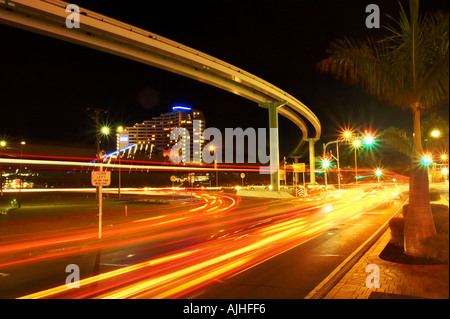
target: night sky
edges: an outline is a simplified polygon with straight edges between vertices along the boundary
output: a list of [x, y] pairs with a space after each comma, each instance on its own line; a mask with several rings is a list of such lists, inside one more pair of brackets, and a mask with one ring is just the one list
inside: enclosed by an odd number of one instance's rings
[[[316, 63], [327, 57], [330, 41], [346, 36], [359, 39], [380, 34], [383, 30], [365, 28], [366, 6], [371, 2], [380, 6], [382, 27], [389, 22], [386, 14], [398, 16], [398, 2], [392, 0], [294, 1], [233, 1], [92, 1], [82, 0], [75, 4], [158, 34], [221, 59], [268, 81], [300, 100], [318, 116], [323, 128], [322, 141], [334, 140], [344, 125], [380, 130], [392, 125], [412, 130], [412, 117], [409, 112], [397, 110], [358, 90], [317, 72]], [[99, 107], [109, 111], [103, 120], [107, 124], [130, 126], [166, 112], [175, 104], [183, 104], [202, 110], [206, 117], [208, 127], [256, 127], [268, 127], [268, 114], [255, 103], [217, 88], [174, 74], [108, 54], [0, 24], [0, 36], [2, 43], [0, 54], [0, 101], [1, 105], [0, 136], [9, 140], [25, 139], [30, 143], [44, 142], [59, 145], [79, 144], [89, 146], [94, 144], [94, 124], [85, 111], [86, 107]], [[280, 115], [281, 156], [288, 154], [301, 138], [301, 131], [293, 124]], [[430, 0], [421, 2], [422, 11], [448, 10], [447, 0]], [[435, 110], [448, 119], [448, 102]], [[402, 2], [407, 8], [407, 1]]]

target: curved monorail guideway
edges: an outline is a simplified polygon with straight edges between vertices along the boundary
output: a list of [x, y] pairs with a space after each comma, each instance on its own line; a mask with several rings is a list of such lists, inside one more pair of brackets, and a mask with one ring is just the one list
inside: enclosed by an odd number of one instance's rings
[[[271, 182], [275, 191], [279, 191], [278, 114], [283, 115], [299, 127], [303, 135], [301, 140], [296, 149], [306, 141], [314, 143], [321, 136], [321, 125], [315, 114], [301, 102], [284, 91], [256, 76], [237, 67], [204, 53], [153, 33], [94, 12], [83, 8], [79, 8], [79, 25], [68, 27], [66, 23], [69, 14], [78, 13], [66, 9], [69, 3], [55, 0], [7, 0], [0, 2], [0, 22], [13, 26], [92, 48], [175, 73], [217, 87], [255, 102], [260, 106], [268, 109], [269, 117], [269, 128], [276, 128], [270, 139], [271, 163]], [[303, 119], [311, 123], [315, 131], [315, 135], [308, 133], [308, 128]], [[314, 168], [310, 166], [311, 172], [311, 180], [314, 180]], [[310, 154], [310, 159], [314, 158], [314, 154]]]

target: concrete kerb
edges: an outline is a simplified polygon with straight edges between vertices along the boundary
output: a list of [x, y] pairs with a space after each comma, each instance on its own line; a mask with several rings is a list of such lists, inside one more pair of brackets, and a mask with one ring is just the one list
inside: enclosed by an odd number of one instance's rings
[[345, 275], [359, 260], [377, 241], [388, 229], [390, 220], [398, 215], [406, 204], [410, 201], [406, 200], [392, 216], [369, 238], [362, 244], [350, 255], [331, 273], [308, 294], [304, 299], [321, 299], [325, 297], [328, 293]]
[[242, 197], [250, 197], [271, 198], [285, 198], [289, 199], [291, 198], [295, 198], [295, 196], [283, 191], [277, 191], [279, 192], [268, 190], [237, 190], [236, 195]]

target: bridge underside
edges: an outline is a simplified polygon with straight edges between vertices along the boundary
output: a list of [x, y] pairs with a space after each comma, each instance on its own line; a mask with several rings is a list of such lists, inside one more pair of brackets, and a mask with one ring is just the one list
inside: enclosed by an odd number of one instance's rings
[[0, 22], [9, 25], [92, 48], [129, 59], [178, 74], [217, 87], [258, 103], [268, 103], [285, 101], [284, 105], [277, 108], [277, 114], [281, 114], [297, 125], [303, 134], [302, 138], [291, 154], [304, 144], [308, 136], [308, 128], [303, 119], [307, 119], [315, 129], [315, 138], [319, 138], [321, 133], [321, 125], [314, 113], [302, 103], [287, 93], [258, 77], [232, 65], [201, 52], [153, 33], [85, 9], [80, 8], [80, 28], [66, 28], [66, 20], [70, 13], [65, 10], [68, 3], [57, 0], [38, 1], [20, 0], [8, 0], [0, 3]]

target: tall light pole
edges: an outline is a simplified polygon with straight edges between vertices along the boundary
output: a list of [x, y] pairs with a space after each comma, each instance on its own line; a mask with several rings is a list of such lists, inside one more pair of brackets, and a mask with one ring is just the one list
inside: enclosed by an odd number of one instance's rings
[[380, 178], [382, 174], [382, 170], [378, 168], [377, 168], [375, 172], [376, 175], [378, 180], [378, 188], [380, 188]]
[[[341, 189], [340, 178], [340, 170], [339, 151], [339, 142], [345, 141], [341, 139], [337, 139], [339, 140], [332, 141], [325, 144], [324, 145], [324, 154], [326, 154], [326, 150], [327, 146], [333, 143], [337, 143], [336, 144], [337, 157], [331, 154], [332, 157], [336, 159], [337, 163], [338, 177], [338, 187], [339, 191]], [[345, 134], [344, 132], [344, 137], [349, 137]]]
[[[110, 130], [108, 127], [104, 126], [102, 127], [101, 127], [97, 133], [97, 158], [98, 162], [100, 165], [99, 170], [102, 171], [102, 166], [100, 162], [104, 160], [103, 159], [102, 152], [100, 148], [101, 140], [102, 135], [106, 135], [105, 136], [109, 134]], [[99, 196], [100, 186], [96, 186], [96, 198], [100, 197]]]
[[[0, 196], [3, 196], [3, 169], [4, 168], [0, 167]], [[5, 140], [1, 140], [3, 141], [0, 141], [0, 148], [3, 153], [7, 145], [7, 142]]]
[[[119, 164], [118, 177], [118, 197], [120, 200], [121, 196], [121, 156], [120, 147], [119, 145], [118, 160]], [[123, 128], [122, 126], [118, 126], [116, 131], [119, 135], [123, 130]]]
[[216, 153], [215, 148], [214, 146], [210, 146], [210, 151], [214, 152], [214, 167], [216, 175], [216, 188], [218, 188], [218, 176], [217, 159], [217, 151]]
[[[18, 206], [20, 209], [21, 205], [21, 198], [22, 182], [23, 184], [22, 177], [22, 162], [21, 160], [19, 171], [19, 195]], [[22, 161], [23, 153], [23, 145], [27, 144], [26, 143], [25, 141], [21, 141], [20, 144], [20, 158]]]
[[358, 184], [358, 179], [357, 162], [357, 150], [360, 146], [361, 145], [361, 141], [357, 139], [353, 141], [354, 152], [355, 164], [355, 181], [356, 187]]

